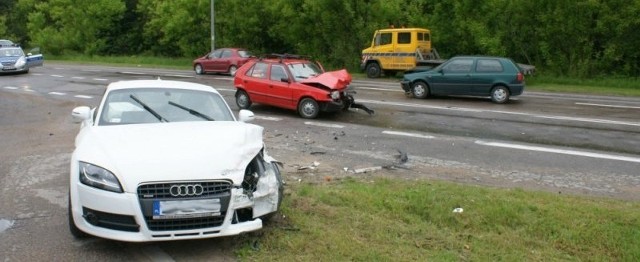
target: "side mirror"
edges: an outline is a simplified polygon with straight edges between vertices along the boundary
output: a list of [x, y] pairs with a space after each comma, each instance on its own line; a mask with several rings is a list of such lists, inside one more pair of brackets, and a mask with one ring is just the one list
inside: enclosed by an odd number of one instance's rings
[[244, 122], [250, 122], [254, 120], [255, 118], [255, 116], [253, 112], [245, 109], [241, 109], [239, 112], [239, 121]]
[[290, 83], [290, 81], [288, 77], [283, 77], [279, 80], [281, 80], [281, 82]]
[[87, 106], [81, 106], [73, 109], [72, 114], [73, 122], [76, 123], [80, 123], [87, 120], [91, 118], [91, 109]]

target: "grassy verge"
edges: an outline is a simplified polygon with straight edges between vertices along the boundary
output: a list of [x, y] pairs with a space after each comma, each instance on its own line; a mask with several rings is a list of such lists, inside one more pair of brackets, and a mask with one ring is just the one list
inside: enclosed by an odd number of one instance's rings
[[620, 96], [640, 96], [640, 78], [628, 78], [615, 77], [605, 78], [583, 79], [542, 76], [526, 76], [527, 89], [535, 91], [556, 92], [586, 94], [611, 95]]
[[47, 55], [45, 59], [48, 61], [78, 63], [102, 65], [136, 67], [160, 68], [173, 69], [182, 69], [187, 70], [192, 69], [191, 63], [192, 65], [193, 58], [174, 58], [162, 57], [140, 56], [95, 56], [73, 55], [56, 56], [52, 55]]
[[[383, 178], [365, 182], [352, 179], [315, 185], [307, 184], [288, 186], [292, 193], [286, 197], [282, 212], [286, 219], [269, 223], [257, 241], [240, 248], [238, 254], [242, 260], [277, 261], [447, 261], [469, 260], [473, 261], [588, 260], [640, 261], [640, 203], [603, 199], [591, 199], [520, 190], [494, 189], [441, 182], [388, 180]], [[464, 208], [462, 213], [451, 212], [457, 207]]]

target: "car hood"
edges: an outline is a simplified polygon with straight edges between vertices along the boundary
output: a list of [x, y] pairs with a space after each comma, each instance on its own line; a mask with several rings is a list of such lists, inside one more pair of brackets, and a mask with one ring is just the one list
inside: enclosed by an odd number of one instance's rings
[[336, 71], [326, 72], [315, 77], [302, 80], [301, 83], [310, 84], [320, 84], [328, 88], [333, 89], [342, 89], [351, 83], [352, 79], [351, 75], [344, 69]]
[[262, 134], [263, 128], [259, 126], [240, 122], [224, 122], [192, 122], [147, 124], [88, 127], [81, 131], [73, 160], [87, 162], [105, 168], [117, 176], [125, 191], [134, 193], [139, 184], [147, 182], [224, 179], [232, 180], [234, 184], [241, 184], [246, 166], [259, 152], [263, 147]]

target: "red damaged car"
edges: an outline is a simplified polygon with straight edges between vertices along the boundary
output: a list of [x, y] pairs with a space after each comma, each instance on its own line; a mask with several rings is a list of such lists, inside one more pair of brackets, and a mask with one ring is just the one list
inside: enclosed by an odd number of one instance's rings
[[264, 104], [289, 109], [295, 110], [304, 118], [316, 118], [320, 112], [335, 112], [352, 108], [362, 109], [371, 115], [375, 112], [363, 105], [355, 103], [353, 97], [354, 91], [348, 90], [352, 79], [350, 74], [345, 70], [325, 72], [320, 64], [312, 61], [305, 57], [294, 55], [272, 55], [250, 61], [239, 68], [234, 78], [234, 85], [237, 90], [235, 95], [238, 108], [247, 109], [254, 103]]

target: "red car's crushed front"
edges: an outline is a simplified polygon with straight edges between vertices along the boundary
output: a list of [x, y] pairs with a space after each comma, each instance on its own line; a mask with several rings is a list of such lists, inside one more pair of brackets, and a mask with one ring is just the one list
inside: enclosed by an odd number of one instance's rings
[[319, 64], [299, 57], [288, 57], [272, 57], [259, 59], [249, 62], [239, 69], [234, 79], [234, 85], [237, 89], [236, 96], [236, 103], [241, 108], [248, 108], [253, 102], [297, 110], [303, 118], [315, 118], [319, 112], [332, 112], [354, 108], [361, 108], [371, 115], [375, 112], [365, 106], [354, 102], [353, 94], [356, 94], [349, 87], [353, 77], [344, 69], [330, 72], [325, 72]]

